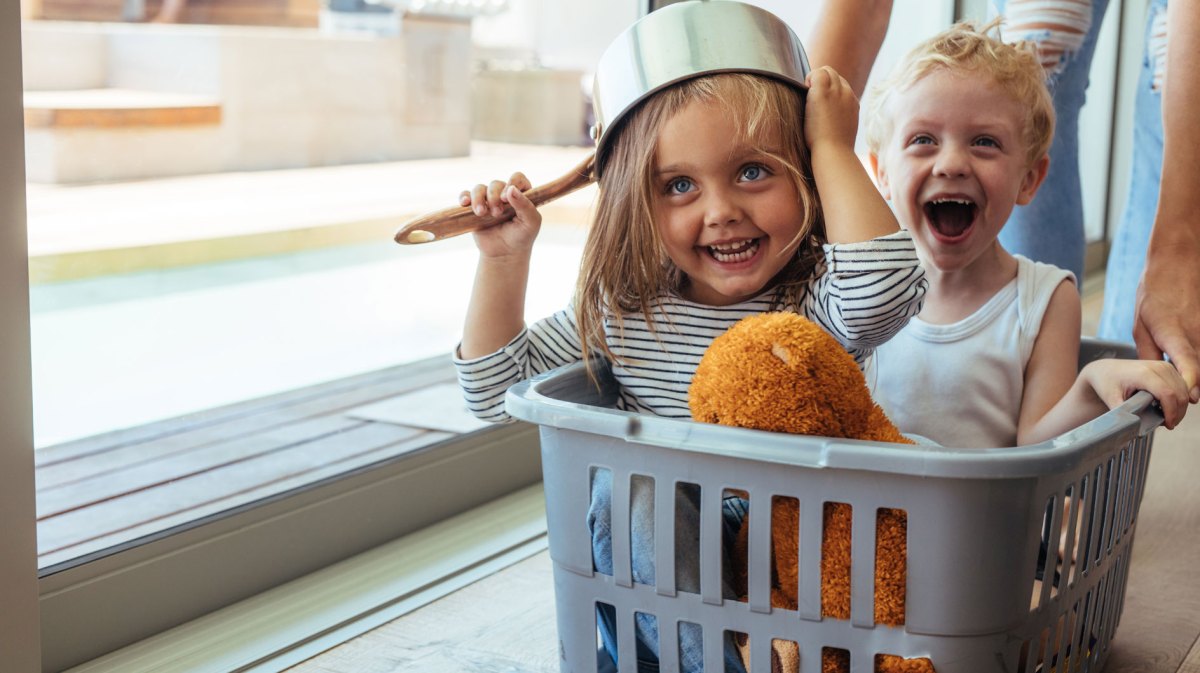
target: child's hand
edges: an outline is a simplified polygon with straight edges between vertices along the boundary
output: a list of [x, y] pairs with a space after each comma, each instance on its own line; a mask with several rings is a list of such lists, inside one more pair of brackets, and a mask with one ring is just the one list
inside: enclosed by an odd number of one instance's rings
[[858, 124], [858, 101], [849, 83], [828, 65], [811, 72], [806, 80], [809, 87], [807, 94], [804, 126], [805, 136], [811, 150], [824, 146], [840, 145], [853, 151]]
[[474, 232], [475, 243], [484, 257], [502, 257], [518, 253], [524, 254], [530, 251], [540, 229], [541, 215], [523, 192], [531, 188], [531, 183], [523, 173], [515, 172], [506, 183], [495, 179], [486, 185], [478, 184], [470, 190], [464, 190], [459, 197], [459, 205], [471, 207], [477, 215], [501, 215], [507, 206], [511, 206], [515, 212], [511, 219], [496, 225]]
[[1183, 419], [1190, 402], [1190, 395], [1186, 383], [1176, 368], [1167, 361], [1102, 359], [1090, 363], [1080, 372], [1080, 377], [1086, 379], [1097, 396], [1110, 409], [1118, 406], [1139, 390], [1145, 390], [1157, 399], [1163, 412], [1165, 428], [1172, 429]]

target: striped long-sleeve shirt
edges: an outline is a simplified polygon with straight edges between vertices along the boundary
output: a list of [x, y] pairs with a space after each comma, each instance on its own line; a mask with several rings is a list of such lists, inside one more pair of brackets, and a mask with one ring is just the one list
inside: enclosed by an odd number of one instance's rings
[[[777, 305], [775, 288], [744, 302], [727, 306], [702, 305], [673, 295], [663, 295], [652, 305], [653, 330], [641, 314], [624, 315], [620, 328], [615, 321], [605, 321], [607, 344], [618, 359], [610, 364], [620, 390], [617, 408], [675, 418], [691, 418], [686, 394], [700, 360], [711, 341], [744, 317], [774, 310], [793, 310], [819, 324], [845, 346], [862, 367], [874, 348], [888, 340], [919, 312], [927, 285], [910, 236], [903, 232], [860, 243], [824, 245], [824, 259], [808, 282], [797, 305]], [[469, 409], [480, 419], [497, 422], [512, 420], [503, 409], [506, 389], [520, 380], [582, 359], [582, 347], [573, 309], [565, 309], [528, 327], [497, 352], [470, 360], [454, 359]]]

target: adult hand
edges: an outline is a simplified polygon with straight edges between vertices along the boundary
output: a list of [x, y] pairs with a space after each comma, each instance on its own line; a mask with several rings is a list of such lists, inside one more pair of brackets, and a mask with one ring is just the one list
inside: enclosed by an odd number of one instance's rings
[[1147, 251], [1145, 269], [1138, 288], [1135, 311], [1134, 338], [1141, 358], [1160, 359], [1166, 352], [1188, 385], [1192, 403], [1200, 401], [1200, 299], [1200, 220], [1197, 215], [1200, 199], [1196, 176], [1200, 173], [1200, 159], [1194, 150], [1200, 140], [1200, 126], [1195, 119], [1195, 111], [1200, 102], [1200, 2], [1173, 2], [1168, 5], [1169, 36], [1166, 71], [1162, 97], [1163, 153], [1159, 201]]
[[1179, 370], [1188, 387], [1192, 404], [1200, 401], [1200, 295], [1200, 239], [1157, 248], [1153, 244], [1148, 252], [1145, 271], [1138, 288], [1135, 311], [1134, 338], [1140, 358], [1158, 360], [1165, 353]]

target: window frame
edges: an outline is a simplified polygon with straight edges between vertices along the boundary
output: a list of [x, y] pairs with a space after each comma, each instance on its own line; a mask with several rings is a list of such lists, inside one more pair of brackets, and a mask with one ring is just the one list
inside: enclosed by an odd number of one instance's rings
[[0, 611], [0, 648], [8, 670], [24, 672], [40, 670], [40, 641], [36, 543], [28, 277], [25, 200], [20, 16], [20, 2], [0, 3], [0, 256], [0, 316], [0, 395], [0, 515], [0, 527], [5, 543], [0, 545], [0, 598], [6, 607]]
[[[263, 592], [540, 481], [541, 471], [536, 428], [523, 423], [483, 429], [435, 444], [426, 449], [387, 460], [122, 545], [104, 555], [86, 556], [66, 568], [48, 567], [40, 579], [43, 670], [63, 670]], [[113, 605], [123, 605], [121, 620], [111, 619]]]

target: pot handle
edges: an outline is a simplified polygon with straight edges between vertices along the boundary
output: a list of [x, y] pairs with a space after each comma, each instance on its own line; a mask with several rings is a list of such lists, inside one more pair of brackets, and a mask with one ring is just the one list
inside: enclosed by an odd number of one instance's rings
[[[393, 236], [396, 243], [407, 245], [434, 242], [498, 224], [513, 218], [514, 212], [512, 206], [506, 206], [502, 213], [496, 216], [489, 215], [479, 216], [468, 206], [454, 206], [418, 217], [401, 227]], [[537, 207], [586, 186], [594, 181], [594, 155], [589, 155], [585, 160], [565, 174], [556, 179], [526, 191], [525, 194]]]

